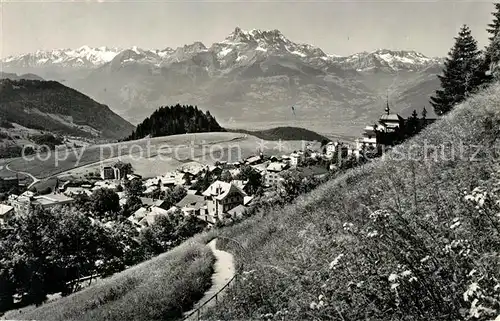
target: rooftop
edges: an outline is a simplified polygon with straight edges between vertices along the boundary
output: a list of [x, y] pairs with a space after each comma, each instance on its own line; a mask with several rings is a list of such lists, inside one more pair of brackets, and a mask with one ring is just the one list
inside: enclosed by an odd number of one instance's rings
[[182, 208], [187, 207], [191, 208], [198, 209], [202, 208], [206, 203], [204, 196], [199, 195], [187, 194], [183, 199], [176, 204], [177, 207]]
[[268, 165], [266, 169], [269, 171], [278, 172], [279, 172], [285, 169], [286, 165], [286, 164], [279, 162], [273, 162]]
[[380, 121], [403, 121], [404, 119], [398, 114], [385, 114], [380, 117]]
[[0, 217], [3, 216], [9, 212], [13, 210], [13, 208], [14, 207], [10, 206], [4, 204], [0, 204]]
[[216, 181], [209, 186], [209, 188], [202, 193], [205, 196], [214, 196], [219, 200], [223, 199], [232, 191], [236, 191], [243, 195], [247, 194], [240, 189], [240, 188], [235, 185], [234, 184], [221, 181]]

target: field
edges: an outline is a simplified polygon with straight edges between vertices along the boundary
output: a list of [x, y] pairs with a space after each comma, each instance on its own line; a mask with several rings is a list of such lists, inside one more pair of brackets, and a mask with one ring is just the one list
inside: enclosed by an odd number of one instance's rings
[[257, 154], [260, 149], [271, 155], [288, 153], [305, 147], [302, 141], [289, 141], [283, 142], [265, 141], [249, 135], [234, 133], [202, 133], [200, 134], [191, 134], [177, 135], [119, 143], [103, 145], [98, 145], [77, 149], [61, 149], [45, 155], [39, 155], [32, 160], [24, 159], [17, 159], [9, 164], [9, 168], [16, 171], [27, 172], [40, 179], [57, 175], [76, 175], [98, 170], [101, 166], [100, 162], [111, 163], [121, 160], [131, 163], [136, 173], [145, 177], [149, 177], [159, 175], [174, 169], [184, 162], [195, 161], [205, 164], [212, 164], [217, 160], [233, 162], [249, 156]]
[[23, 309], [20, 313], [16, 310], [4, 314], [3, 319], [44, 320], [114, 320], [118, 321], [127, 320], [145, 321], [164, 320], [174, 320], [181, 316], [183, 311], [189, 310], [195, 301], [203, 296], [204, 291], [210, 287], [213, 265], [215, 258], [211, 250], [205, 245], [205, 241], [210, 238], [210, 234], [203, 234], [193, 238], [174, 249], [155, 258], [140, 264], [108, 278], [99, 280], [95, 284], [69, 296], [45, 304], [37, 308], [32, 307]]
[[500, 84], [460, 104], [449, 114], [406, 143], [395, 148], [381, 159], [349, 171], [301, 197], [288, 206], [260, 213], [223, 231], [223, 235], [237, 239], [247, 250], [231, 249], [245, 272], [242, 279], [206, 318], [210, 320], [241, 320], [245, 319], [292, 320], [497, 320], [500, 313], [500, 222], [498, 214], [500, 210], [500, 166], [497, 141], [500, 136]]

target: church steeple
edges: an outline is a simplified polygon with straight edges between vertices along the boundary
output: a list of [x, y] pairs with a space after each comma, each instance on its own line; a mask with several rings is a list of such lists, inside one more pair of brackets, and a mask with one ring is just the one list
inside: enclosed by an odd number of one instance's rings
[[385, 111], [388, 116], [390, 113], [389, 98], [388, 92], [387, 94], [386, 106]]

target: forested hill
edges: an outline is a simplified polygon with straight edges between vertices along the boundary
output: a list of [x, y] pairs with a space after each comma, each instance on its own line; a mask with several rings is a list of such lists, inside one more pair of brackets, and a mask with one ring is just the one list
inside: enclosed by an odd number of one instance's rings
[[278, 127], [274, 128], [263, 130], [252, 131], [240, 129], [234, 129], [229, 131], [235, 132], [249, 134], [264, 140], [295, 140], [318, 141], [320, 142], [325, 141], [329, 141], [329, 139], [322, 135], [310, 130], [298, 127]]
[[28, 128], [43, 130], [64, 135], [72, 135], [84, 137], [93, 136], [109, 139], [118, 139], [130, 134], [135, 127], [113, 112], [105, 105], [100, 104], [89, 97], [56, 81], [22, 80], [0, 79], [0, 118], [5, 123], [15, 123]]
[[150, 117], [146, 118], [126, 140], [140, 139], [149, 135], [155, 137], [189, 133], [210, 132], [216, 132], [225, 131], [218, 123], [215, 118], [211, 115], [209, 111], [204, 112], [200, 110], [195, 106], [189, 105], [178, 105], [167, 107], [161, 107], [154, 112]]

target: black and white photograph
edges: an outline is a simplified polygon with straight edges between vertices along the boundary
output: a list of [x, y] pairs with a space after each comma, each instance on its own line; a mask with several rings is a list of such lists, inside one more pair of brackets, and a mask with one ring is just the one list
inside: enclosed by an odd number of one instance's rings
[[500, 3], [473, 0], [0, 0], [0, 320], [69, 321], [500, 321]]

